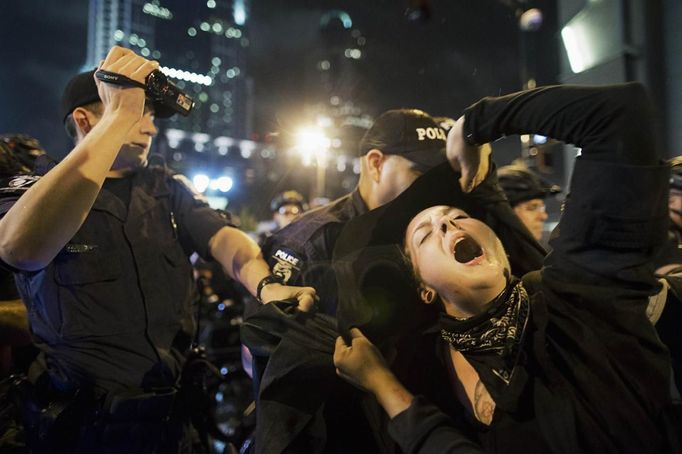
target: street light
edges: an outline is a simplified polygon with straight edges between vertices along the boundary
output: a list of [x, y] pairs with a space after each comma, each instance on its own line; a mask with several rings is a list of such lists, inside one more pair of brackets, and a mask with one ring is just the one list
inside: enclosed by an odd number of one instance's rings
[[298, 131], [296, 135], [296, 148], [301, 154], [304, 166], [310, 166], [314, 160], [317, 167], [317, 176], [314, 194], [311, 198], [324, 196], [326, 175], [326, 163], [328, 155], [328, 151], [331, 145], [331, 141], [324, 133], [321, 129], [313, 127], [305, 127]]

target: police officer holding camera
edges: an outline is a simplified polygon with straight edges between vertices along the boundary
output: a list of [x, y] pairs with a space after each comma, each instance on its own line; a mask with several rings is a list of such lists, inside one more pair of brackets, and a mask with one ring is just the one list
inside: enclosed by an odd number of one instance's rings
[[12, 179], [0, 193], [0, 258], [15, 274], [22, 297], [28, 308], [31, 331], [41, 354], [17, 393], [25, 400], [24, 414], [34, 452], [191, 452], [189, 424], [178, 387], [184, 359], [193, 339], [194, 325], [192, 306], [196, 295], [188, 256], [195, 251], [204, 258], [216, 260], [262, 302], [295, 298], [303, 311], [313, 305], [314, 289], [284, 286], [273, 280], [256, 244], [216, 212], [179, 177], [164, 169], [147, 166], [147, 154], [156, 131], [154, 116], [168, 116], [177, 110], [159, 98], [147, 99], [141, 86], [160, 65], [123, 48], [113, 47], [98, 69], [138, 82], [134, 87], [96, 81], [91, 72], [74, 77], [65, 90], [64, 103], [67, 126], [75, 136], [75, 148], [46, 174]]

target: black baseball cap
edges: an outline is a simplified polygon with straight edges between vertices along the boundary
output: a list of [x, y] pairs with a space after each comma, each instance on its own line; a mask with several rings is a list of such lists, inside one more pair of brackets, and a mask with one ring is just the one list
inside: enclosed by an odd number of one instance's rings
[[511, 165], [500, 167], [497, 172], [498, 180], [499, 184], [505, 193], [509, 201], [510, 205], [514, 206], [522, 202], [534, 199], [544, 199], [548, 196], [557, 194], [561, 192], [561, 188], [557, 185], [552, 185], [541, 178], [524, 167], [516, 165]]
[[[101, 101], [94, 78], [95, 69], [89, 71], [78, 74], [69, 80], [63, 92], [61, 105], [63, 122], [77, 107], [86, 105], [95, 102]], [[167, 118], [176, 113], [174, 110], [160, 103], [154, 103], [155, 115], [156, 118]]]
[[301, 210], [307, 210], [307, 205], [304, 196], [296, 190], [288, 190], [279, 194], [272, 199], [270, 207], [272, 212], [278, 211], [282, 206], [290, 204], [294, 205], [298, 205]]
[[372, 126], [365, 134], [359, 144], [359, 155], [362, 156], [372, 149], [377, 149], [386, 154], [399, 155], [413, 162], [420, 171], [425, 172], [437, 165], [446, 161], [446, 133], [428, 113], [417, 109], [395, 109], [386, 111], [377, 118]]

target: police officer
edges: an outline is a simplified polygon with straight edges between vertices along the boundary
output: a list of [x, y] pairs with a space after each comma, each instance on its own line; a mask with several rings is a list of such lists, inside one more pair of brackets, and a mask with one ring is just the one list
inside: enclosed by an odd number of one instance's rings
[[[195, 251], [205, 258], [218, 260], [229, 273], [263, 302], [295, 297], [303, 310], [312, 305], [314, 290], [287, 287], [273, 281], [256, 244], [213, 210], [179, 178], [166, 170], [145, 165], [152, 139], [157, 132], [153, 117], [170, 115], [165, 106], [146, 101], [143, 88], [126, 88], [96, 81], [92, 72], [76, 75], [64, 90], [63, 103], [67, 126], [75, 136], [75, 147], [66, 158], [45, 174], [11, 180], [0, 201], [0, 259], [15, 272], [21, 293], [28, 308], [31, 330], [41, 354], [31, 369], [30, 380], [46, 398], [32, 406], [38, 411], [27, 416], [35, 450], [58, 452], [188, 452], [188, 426], [177, 390], [184, 358], [194, 335], [192, 304], [196, 297], [188, 256]], [[113, 47], [99, 68], [141, 82], [160, 65], [123, 48]]]
[[336, 239], [347, 221], [394, 199], [426, 170], [445, 161], [445, 133], [426, 112], [415, 109], [398, 109], [388, 111], [379, 116], [360, 142], [361, 171], [358, 185], [355, 190], [323, 207], [305, 213], [285, 228], [274, 234], [263, 246], [264, 254], [274, 273], [282, 277], [285, 283], [313, 286], [320, 297], [320, 310], [333, 315], [336, 310], [336, 283], [330, 264]]
[[497, 173], [499, 183], [506, 195], [514, 211], [538, 242], [542, 239], [545, 223], [548, 217], [544, 200], [547, 196], [559, 193], [561, 189], [555, 185], [550, 185], [526, 168], [518, 165], [501, 166]]
[[295, 190], [287, 190], [278, 194], [271, 200], [270, 209], [272, 216], [271, 220], [260, 223], [258, 227], [258, 242], [262, 246], [270, 236], [275, 232], [287, 226], [296, 218], [308, 209], [308, 205], [303, 195], [299, 192]]
[[307, 209], [307, 204], [302, 194], [295, 190], [287, 190], [277, 195], [271, 202], [271, 210], [273, 214], [273, 219], [276, 223], [277, 229], [283, 228], [290, 224], [293, 220]]
[[[262, 248], [274, 273], [282, 277], [284, 283], [314, 286], [319, 296], [319, 309], [322, 313], [335, 315], [337, 306], [337, 285], [331, 262], [335, 243], [345, 224], [351, 219], [391, 201], [406, 189], [424, 172], [434, 166], [445, 161], [445, 133], [426, 112], [415, 109], [388, 110], [379, 116], [360, 141], [361, 172], [358, 186], [353, 192], [317, 209], [309, 211], [272, 236]], [[326, 425], [327, 447], [334, 447], [335, 452], [373, 452], [377, 450], [372, 428], [363, 414], [364, 403], [349, 387], [334, 390], [330, 399], [325, 404], [324, 417]], [[263, 369], [263, 361], [256, 356], [254, 364], [255, 380]]]

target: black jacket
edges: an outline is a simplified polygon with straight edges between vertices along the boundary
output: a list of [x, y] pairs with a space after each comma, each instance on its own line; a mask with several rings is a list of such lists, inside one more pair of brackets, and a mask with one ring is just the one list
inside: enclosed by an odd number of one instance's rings
[[628, 84], [605, 88], [567, 87], [542, 88], [498, 98], [487, 98], [467, 109], [465, 129], [471, 143], [484, 143], [510, 133], [538, 133], [581, 146], [583, 154], [577, 161], [564, 213], [551, 241], [552, 249], [541, 270], [523, 278], [532, 305], [516, 367], [508, 385], [489, 374], [480, 358], [466, 354], [497, 404], [490, 428], [461, 417], [465, 410], [455, 402], [445, 368], [429, 372], [440, 377], [441, 387], [412, 387], [413, 391], [427, 394], [459, 421], [447, 421], [420, 399], [391, 422], [391, 432], [406, 452], [433, 453], [458, 452], [458, 445], [476, 449], [462, 439], [465, 433], [472, 434], [486, 452], [647, 453], [679, 452], [680, 423], [673, 417], [670, 393], [670, 356], [646, 316], [647, 300], [660, 289], [650, 262], [666, 236], [668, 166], [658, 161], [649, 102], [640, 84]]

